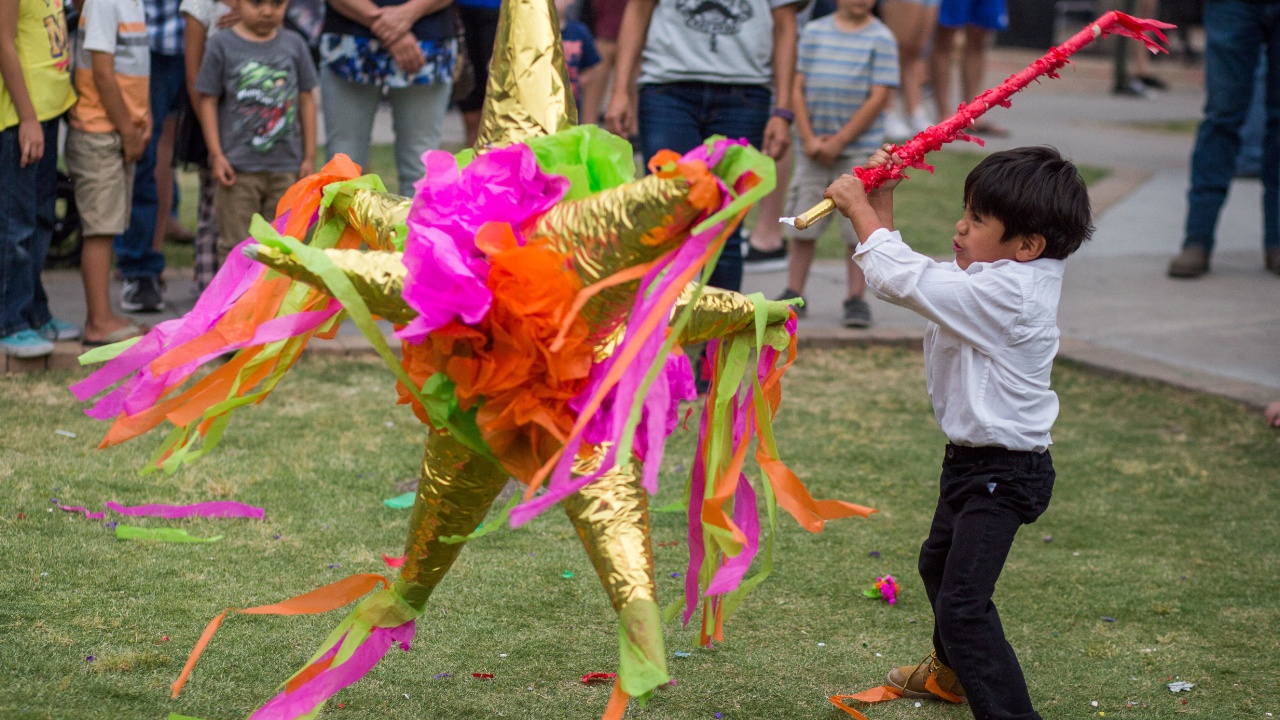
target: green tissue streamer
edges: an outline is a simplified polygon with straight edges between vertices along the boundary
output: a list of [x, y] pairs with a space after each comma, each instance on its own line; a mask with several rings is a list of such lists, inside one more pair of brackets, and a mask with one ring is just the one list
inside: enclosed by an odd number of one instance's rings
[[545, 172], [566, 177], [570, 182], [570, 188], [564, 200], [576, 200], [636, 180], [636, 172], [633, 149], [626, 140], [592, 125], [581, 125], [554, 134], [527, 139], [525, 143], [534, 153], [541, 169]]
[[209, 538], [200, 538], [189, 535], [186, 530], [175, 528], [143, 528], [120, 524], [116, 526], [116, 539], [121, 540], [152, 540], [161, 542], [180, 543], [209, 543], [221, 540], [223, 536], [219, 535]]
[[407, 509], [412, 507], [415, 502], [416, 492], [412, 491], [395, 497], [383, 500], [384, 505], [393, 509]]

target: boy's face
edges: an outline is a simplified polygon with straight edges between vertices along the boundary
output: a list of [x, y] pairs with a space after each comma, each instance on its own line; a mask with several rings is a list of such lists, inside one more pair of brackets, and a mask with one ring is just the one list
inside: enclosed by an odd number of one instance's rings
[[256, 34], [264, 36], [269, 35], [282, 26], [287, 6], [287, 0], [240, 0], [239, 5], [242, 21], [250, 30]]
[[1018, 251], [1021, 246], [1017, 238], [1011, 238], [1006, 242], [1001, 241], [1005, 233], [1005, 224], [994, 216], [974, 214], [967, 205], [963, 216], [956, 224], [956, 233], [952, 240], [958, 268], [967, 269], [973, 262], [993, 262], [1004, 259], [1016, 260]]
[[572, 5], [572, 0], [555, 0], [555, 5], [558, 16], [561, 22], [565, 21], [567, 12]]
[[867, 16], [871, 13], [876, 0], [837, 0], [837, 9], [841, 11], [846, 15], [854, 18], [861, 19]]

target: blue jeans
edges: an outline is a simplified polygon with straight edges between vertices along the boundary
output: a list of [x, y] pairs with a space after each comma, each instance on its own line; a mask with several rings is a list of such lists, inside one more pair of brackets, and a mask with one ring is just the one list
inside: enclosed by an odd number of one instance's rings
[[114, 238], [113, 247], [118, 268], [124, 278], [158, 277], [165, 267], [164, 255], [152, 248], [158, 217], [158, 191], [154, 176], [156, 165], [156, 149], [166, 117], [180, 107], [185, 84], [184, 58], [151, 52], [150, 99], [153, 128], [151, 141], [136, 164], [130, 223], [124, 234]]
[[[422, 156], [426, 151], [440, 148], [444, 120], [450, 100], [452, 83], [432, 83], [402, 88], [386, 89], [386, 98], [391, 104], [399, 194], [411, 198], [414, 194], [413, 184], [424, 176], [425, 171]], [[384, 95], [384, 88], [378, 85], [353, 82], [341, 78], [323, 66], [320, 72], [320, 85], [324, 100], [322, 104], [326, 130], [325, 153], [330, 160], [336, 153], [344, 153], [367, 171], [372, 133], [376, 110]]]
[[1263, 208], [1263, 245], [1265, 249], [1280, 248], [1280, 0], [1269, 2], [1249, 2], [1242, 0], [1209, 0], [1204, 7], [1204, 22], [1207, 40], [1205, 56], [1206, 96], [1204, 119], [1199, 128], [1191, 164], [1191, 187], [1189, 192], [1184, 247], [1196, 246], [1212, 253], [1218, 218], [1233, 176], [1241, 142], [1241, 132], [1254, 94], [1255, 70], [1261, 56], [1267, 64], [1265, 88], [1265, 127], [1262, 156]]
[[[769, 118], [772, 95], [768, 87], [753, 85], [734, 85], [699, 82], [641, 85], [639, 92], [638, 114], [641, 148], [646, 160], [665, 148], [683, 154], [702, 144], [707, 137], [718, 134], [734, 139], [744, 138], [755, 148], [762, 147], [764, 130]], [[709, 282], [712, 286], [737, 291], [741, 289], [743, 271], [741, 231], [739, 227], [729, 238]]]
[[27, 329], [36, 329], [51, 319], [47, 298], [41, 280], [41, 273], [50, 244], [55, 216], [58, 125], [57, 118], [41, 123], [44, 136], [44, 154], [38, 162], [20, 169], [21, 152], [16, 125], [0, 132], [0, 188], [5, 188], [0, 193], [0, 338]]
[[1254, 96], [1246, 116], [1246, 120], [1241, 129], [1241, 149], [1237, 158], [1235, 171], [1237, 176], [1260, 177], [1262, 164], [1263, 141], [1266, 117], [1265, 112], [1265, 99], [1266, 65], [1265, 61], [1259, 61], [1256, 74]]

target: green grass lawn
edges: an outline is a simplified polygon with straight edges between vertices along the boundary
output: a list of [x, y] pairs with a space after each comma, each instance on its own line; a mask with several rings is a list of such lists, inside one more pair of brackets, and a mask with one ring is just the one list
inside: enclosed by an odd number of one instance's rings
[[[417, 472], [424, 430], [395, 399], [391, 375], [375, 360], [307, 358], [263, 405], [241, 411], [215, 454], [174, 476], [136, 475], [159, 434], [108, 451], [94, 449], [107, 425], [86, 418], [65, 388], [75, 376], [57, 373], [0, 378], [0, 406], [7, 407], [0, 462], [0, 667], [0, 718], [163, 719], [169, 711], [215, 720], [243, 717], [304, 661], [343, 613], [293, 618], [232, 615], [210, 645], [181, 698], [171, 702], [167, 690], [204, 625], [223, 608], [273, 603], [356, 572], [387, 572], [379, 555], [401, 553], [408, 514], [380, 504]], [[1063, 409], [1054, 431], [1057, 486], [1051, 509], [1017, 538], [996, 596], [1009, 640], [1020, 654], [1034, 701], [1045, 718], [1261, 718], [1280, 711], [1280, 658], [1280, 435], [1239, 405], [1146, 383], [1109, 379], [1060, 363], [1054, 374]], [[880, 508], [870, 519], [832, 522], [822, 534], [809, 536], [783, 515], [774, 572], [726, 625], [727, 641], [710, 650], [696, 648], [696, 629], [667, 626], [667, 651], [692, 653], [669, 663], [678, 684], [627, 718], [840, 718], [825, 696], [877, 686], [890, 665], [914, 662], [926, 653], [932, 621], [914, 565], [933, 510], [942, 443], [924, 389], [921, 355], [906, 349], [805, 351], [789, 375], [777, 426], [783, 455], [818, 497], [838, 497]], [[326, 717], [353, 720], [440, 718], [596, 718], [603, 710], [610, 687], [581, 685], [581, 674], [616, 670], [615, 619], [566, 518], [553, 511], [515, 531], [505, 530], [471, 544], [431, 600], [410, 653], [393, 652], [364, 681], [342, 692]], [[117, 541], [101, 522], [49, 509], [51, 497], [79, 506], [233, 499], [265, 507], [267, 520], [134, 520], [134, 524], [183, 527], [196, 536], [226, 535], [218, 544], [176, 545]], [[655, 549], [661, 600], [677, 598], [685, 559], [683, 516], [661, 513], [653, 518], [655, 541], [681, 544]], [[968, 708], [903, 700], [869, 709], [871, 719], [965, 720]], [[679, 431], [669, 447], [659, 503], [677, 500], [694, 439]], [[901, 579], [901, 600], [894, 608], [860, 594], [885, 572]], [[1197, 684], [1190, 693], [1172, 694], [1165, 684], [1176, 678]], [[493, 681], [473, 680], [471, 672], [494, 672]]]

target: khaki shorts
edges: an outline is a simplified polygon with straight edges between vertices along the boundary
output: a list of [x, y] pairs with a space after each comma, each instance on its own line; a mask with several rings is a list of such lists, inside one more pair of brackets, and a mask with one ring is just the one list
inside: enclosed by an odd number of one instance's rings
[[214, 211], [218, 233], [217, 246], [218, 266], [222, 265], [232, 250], [249, 235], [250, 224], [254, 214], [260, 214], [269, 222], [274, 220], [276, 207], [280, 199], [292, 184], [297, 181], [297, 174], [270, 172], [248, 173], [237, 172], [234, 184], [229, 187], [219, 184], [215, 192]]
[[129, 227], [134, 176], [134, 163], [124, 163], [122, 142], [118, 133], [94, 133], [68, 128], [64, 153], [69, 173], [74, 182], [75, 201], [84, 237], [114, 236], [122, 234]]
[[[823, 200], [823, 193], [829, 185], [842, 175], [849, 172], [855, 161], [852, 155], [840, 155], [830, 167], [819, 165], [800, 152], [796, 152], [794, 170], [788, 194], [785, 216], [792, 217], [798, 215]], [[854, 246], [859, 242], [851, 222], [837, 212], [832, 212], [804, 230], [787, 227], [785, 234], [792, 239], [816, 241], [823, 233], [830, 222], [837, 221], [842, 239], [848, 246]]]

